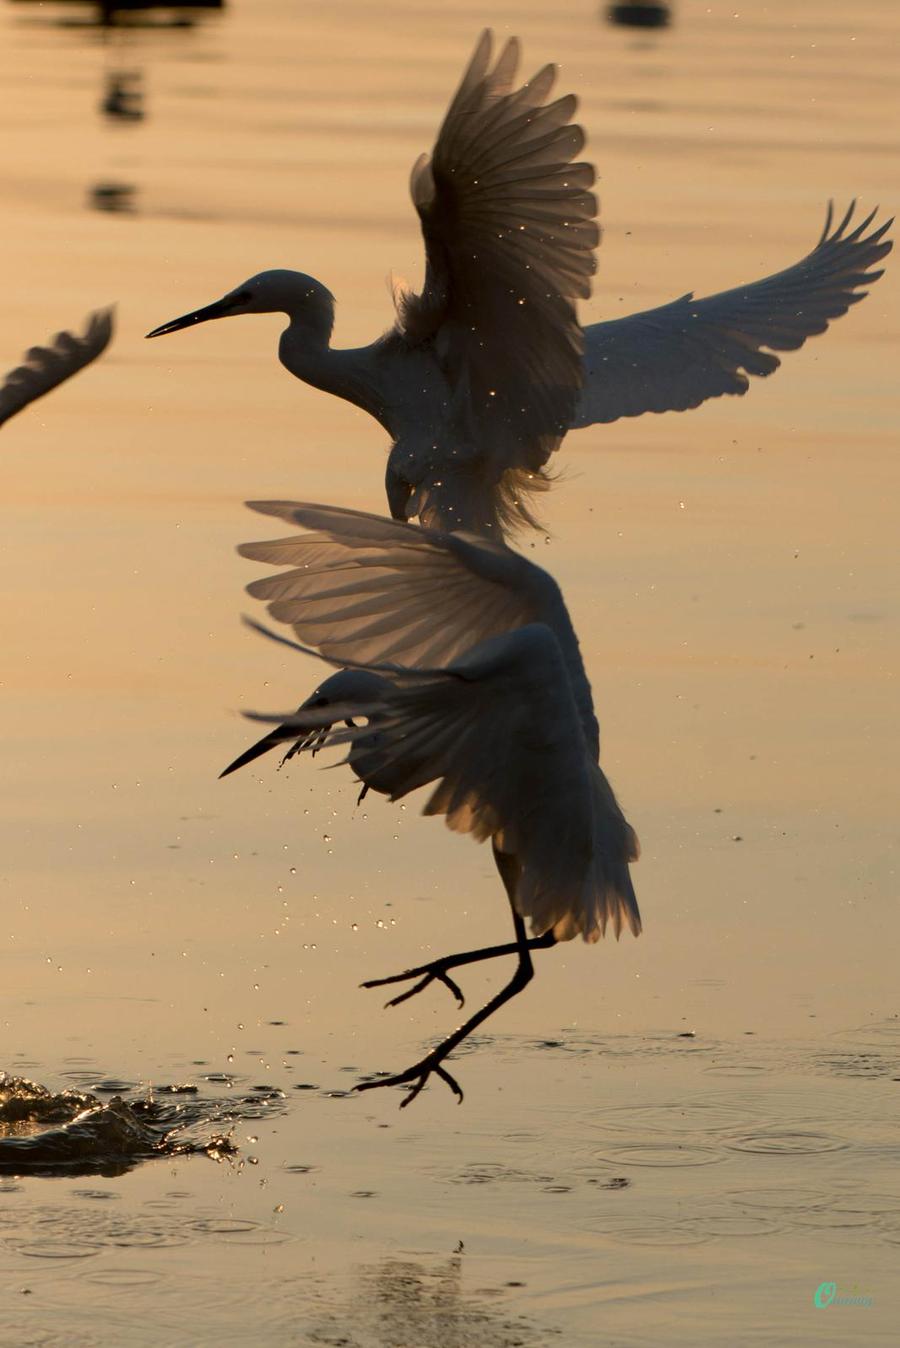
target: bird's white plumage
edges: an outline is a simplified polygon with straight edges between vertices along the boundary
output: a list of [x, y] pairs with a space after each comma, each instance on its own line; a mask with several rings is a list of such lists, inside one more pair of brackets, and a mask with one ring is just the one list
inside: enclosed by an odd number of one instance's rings
[[[353, 742], [352, 764], [361, 779], [396, 799], [425, 784], [436, 783], [424, 812], [445, 815], [449, 826], [482, 840], [490, 836], [500, 852], [515, 857], [520, 870], [513, 897], [518, 913], [530, 919], [535, 932], [596, 940], [610, 923], [617, 935], [625, 924], [636, 934], [641, 925], [627, 864], [637, 856], [637, 843], [597, 762], [599, 741], [590, 692], [574, 633], [557, 585], [540, 568], [493, 542], [430, 531], [354, 511], [275, 501], [254, 507], [315, 533], [241, 548], [242, 555], [292, 566], [285, 597], [273, 576], [248, 588], [330, 662], [367, 666], [384, 678], [375, 695], [319, 710], [307, 703], [300, 718], [280, 718], [282, 740], [341, 719], [370, 718], [370, 726], [335, 727], [328, 732], [331, 743]], [[383, 661], [399, 657], [416, 655], [419, 668], [389, 671]], [[346, 617], [362, 593], [366, 613]], [[504, 602], [492, 608], [484, 597], [495, 589]], [[336, 635], [328, 615], [344, 615]], [[374, 631], [365, 625], [375, 615]]]
[[271, 616], [292, 626], [301, 641], [320, 648], [330, 659], [372, 664], [393, 661], [409, 665], [440, 665], [450, 661], [484, 638], [525, 624], [539, 617], [540, 595], [527, 563], [510, 550], [482, 539], [470, 540], [459, 534], [441, 534], [378, 516], [293, 502], [252, 502], [252, 508], [309, 531], [282, 539], [241, 545], [239, 552], [247, 558], [292, 569], [252, 582], [247, 592], [266, 602]]
[[68, 331], [59, 332], [51, 340], [49, 346], [31, 348], [25, 354], [24, 363], [9, 372], [0, 385], [0, 425], [29, 404], [50, 391], [100, 356], [112, 338], [114, 310], [110, 307], [96, 311], [89, 316], [84, 333], [79, 336]]
[[[518, 913], [529, 921], [536, 936], [552, 929], [557, 940], [599, 940], [609, 925], [617, 937], [626, 926], [636, 936], [640, 931], [640, 917], [628, 867], [638, 854], [637, 838], [625, 819], [601, 770], [588, 754], [559, 642], [547, 626], [532, 624], [482, 642], [443, 670], [409, 671], [385, 681], [382, 694], [278, 719], [285, 740], [317, 723], [328, 728], [327, 742], [352, 745], [351, 760], [358, 777], [396, 800], [425, 785], [437, 783], [424, 808], [426, 815], [444, 815], [449, 828], [483, 841], [491, 837], [499, 851], [515, 858], [521, 871], [513, 898]], [[368, 718], [371, 725], [333, 726], [335, 718]]]
[[299, 639], [337, 662], [379, 664], [389, 661], [417, 667], [447, 664], [486, 638], [538, 621], [551, 627], [561, 647], [588, 744], [596, 755], [599, 751], [599, 733], [578, 644], [561, 592], [553, 577], [505, 545], [482, 538], [435, 531], [357, 511], [298, 502], [252, 502], [253, 509], [313, 532], [239, 547], [244, 557], [292, 569], [250, 583], [248, 593], [267, 602], [271, 616], [292, 626]]

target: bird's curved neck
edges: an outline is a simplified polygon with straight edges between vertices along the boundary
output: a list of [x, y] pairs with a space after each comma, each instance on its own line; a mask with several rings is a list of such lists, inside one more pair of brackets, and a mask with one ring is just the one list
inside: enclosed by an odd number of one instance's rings
[[331, 387], [338, 352], [332, 350], [330, 345], [332, 320], [323, 315], [314, 317], [306, 313], [290, 316], [289, 326], [282, 333], [279, 344], [279, 360], [294, 375], [305, 382], [332, 392], [338, 391]]
[[279, 345], [279, 360], [293, 375], [308, 384], [346, 400], [366, 411], [384, 424], [384, 404], [383, 391], [379, 386], [377, 364], [371, 347], [355, 349], [335, 349], [330, 344], [332, 322], [323, 320], [311, 322], [308, 315], [292, 316], [288, 328], [282, 333]]

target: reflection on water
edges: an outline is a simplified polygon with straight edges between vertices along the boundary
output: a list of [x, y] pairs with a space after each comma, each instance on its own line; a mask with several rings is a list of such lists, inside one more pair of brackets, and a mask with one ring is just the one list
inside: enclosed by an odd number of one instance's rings
[[510, 1294], [504, 1286], [471, 1289], [470, 1279], [464, 1279], [464, 1254], [432, 1262], [410, 1258], [391, 1258], [356, 1269], [349, 1303], [312, 1322], [309, 1329], [309, 1343], [319, 1345], [357, 1345], [361, 1348], [399, 1348], [400, 1344], [418, 1348], [527, 1348], [547, 1345], [547, 1331], [540, 1331], [523, 1316], [511, 1316], [490, 1303]]
[[11, 0], [17, 6], [37, 6], [42, 12], [41, 17], [46, 18], [49, 10], [50, 22], [67, 28], [149, 28], [153, 29], [176, 28], [191, 28], [197, 20], [196, 12], [222, 11], [225, 7], [225, 0], [110, 0], [44, 0]]
[[605, 12], [610, 23], [621, 26], [648, 29], [657, 29], [667, 27], [672, 21], [672, 6], [668, 3], [634, 3], [626, 2], [609, 4]]
[[[175, 1319], [183, 1295], [204, 1320], [192, 1344], [241, 1343], [248, 1322], [258, 1323], [263, 1341], [379, 1348], [498, 1348], [549, 1343], [567, 1323], [561, 1342], [593, 1347], [600, 1304], [623, 1345], [726, 1343], [721, 1326], [704, 1339], [692, 1317], [653, 1332], [654, 1314], [670, 1317], [687, 1290], [738, 1262], [765, 1279], [774, 1264], [802, 1260], [789, 1279], [789, 1295], [799, 1296], [823, 1242], [848, 1269], [864, 1252], [868, 1277], [880, 1279], [900, 1238], [900, 1196], [888, 1180], [900, 1159], [900, 1131], [889, 1084], [805, 1075], [808, 1046], [754, 1045], [779, 1060], [756, 1089], [709, 1087], [703, 1061], [661, 1057], [621, 1054], [590, 1071], [564, 1051], [565, 1033], [550, 1052], [509, 1035], [494, 1042], [506, 1077], [525, 1070], [534, 1088], [528, 1111], [509, 1118], [501, 1090], [496, 1107], [465, 1128], [448, 1128], [445, 1111], [410, 1134], [393, 1111], [368, 1117], [325, 1088], [298, 1096], [246, 1076], [208, 1070], [148, 1092], [82, 1062], [67, 1069], [69, 1079], [92, 1086], [52, 1095], [24, 1079], [4, 1078], [6, 1133], [0, 1148], [0, 1267], [27, 1281], [29, 1267], [46, 1269], [42, 1305], [72, 1297], [68, 1284], [54, 1282], [55, 1271], [76, 1265], [97, 1268], [90, 1287], [127, 1288], [148, 1307], [163, 1272], [155, 1253], [179, 1247], [185, 1273], [169, 1297]], [[95, 1137], [93, 1163], [81, 1154], [33, 1167], [17, 1148], [38, 1135], [58, 1139], [72, 1111], [78, 1121], [105, 1114], [109, 1127], [126, 1125], [124, 1155]], [[138, 1173], [169, 1176], [138, 1204], [120, 1185], [139, 1158], [163, 1155], [179, 1172], [154, 1167]], [[353, 1247], [373, 1248], [396, 1228], [398, 1204], [413, 1186], [415, 1216], [399, 1247], [360, 1261]], [[231, 1191], [207, 1185], [190, 1156], [235, 1153], [241, 1156], [211, 1174], [231, 1180]], [[57, 1202], [30, 1177], [90, 1175], [91, 1186], [68, 1187]], [[486, 1098], [497, 1067], [473, 1055], [479, 1098]], [[636, 1101], [632, 1062], [645, 1062]], [[255, 1052], [271, 1057], [258, 1025]], [[223, 1287], [221, 1274], [232, 1267], [243, 1271]], [[646, 1322], [647, 1336], [628, 1332]]]
[[143, 103], [142, 74], [139, 70], [118, 70], [108, 72], [101, 107], [103, 114], [113, 120], [121, 122], [135, 122], [143, 120], [145, 114]]
[[94, 209], [110, 213], [130, 214], [136, 210], [136, 195], [137, 191], [136, 184], [110, 181], [100, 181], [89, 188], [89, 203]]

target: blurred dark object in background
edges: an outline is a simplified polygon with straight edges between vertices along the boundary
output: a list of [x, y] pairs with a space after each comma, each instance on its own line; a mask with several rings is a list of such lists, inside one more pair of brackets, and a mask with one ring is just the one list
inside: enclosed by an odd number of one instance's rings
[[135, 195], [136, 189], [133, 184], [111, 181], [102, 181], [93, 185], [89, 190], [88, 203], [91, 208], [109, 213], [134, 213], [136, 209]]
[[[105, 15], [112, 15], [118, 12], [138, 11], [154, 9], [174, 10], [195, 9], [224, 9], [226, 0], [52, 0], [53, 3], [63, 5], [89, 5], [100, 10]], [[14, 4], [38, 3], [41, 7], [46, 7], [46, 0], [9, 0]]]
[[608, 6], [606, 13], [609, 22], [617, 25], [646, 28], [660, 28], [668, 26], [672, 19], [671, 6], [665, 3], [615, 3]]
[[112, 26], [118, 23], [130, 23], [129, 15], [144, 14], [148, 11], [163, 11], [170, 26], [191, 26], [190, 12], [199, 10], [208, 11], [213, 10], [220, 11], [225, 8], [225, 0], [186, 0], [185, 4], [176, 0], [52, 0], [52, 6], [41, 0], [9, 0], [14, 4], [21, 5], [32, 4], [44, 11], [57, 6], [69, 9], [91, 10], [92, 18], [81, 21], [96, 26]]
[[140, 86], [141, 76], [140, 71], [118, 71], [109, 73], [100, 109], [103, 114], [113, 120], [129, 122], [141, 121], [144, 117], [143, 92]]

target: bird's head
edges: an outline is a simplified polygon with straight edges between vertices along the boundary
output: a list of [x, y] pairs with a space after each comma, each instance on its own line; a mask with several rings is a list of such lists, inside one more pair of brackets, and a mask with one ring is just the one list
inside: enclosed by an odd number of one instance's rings
[[325, 329], [330, 333], [334, 312], [334, 298], [325, 286], [310, 276], [289, 270], [275, 269], [256, 274], [211, 304], [161, 325], [146, 335], [150, 338], [175, 332], [209, 320], [242, 314], [282, 312], [294, 319], [303, 318], [311, 326]]

